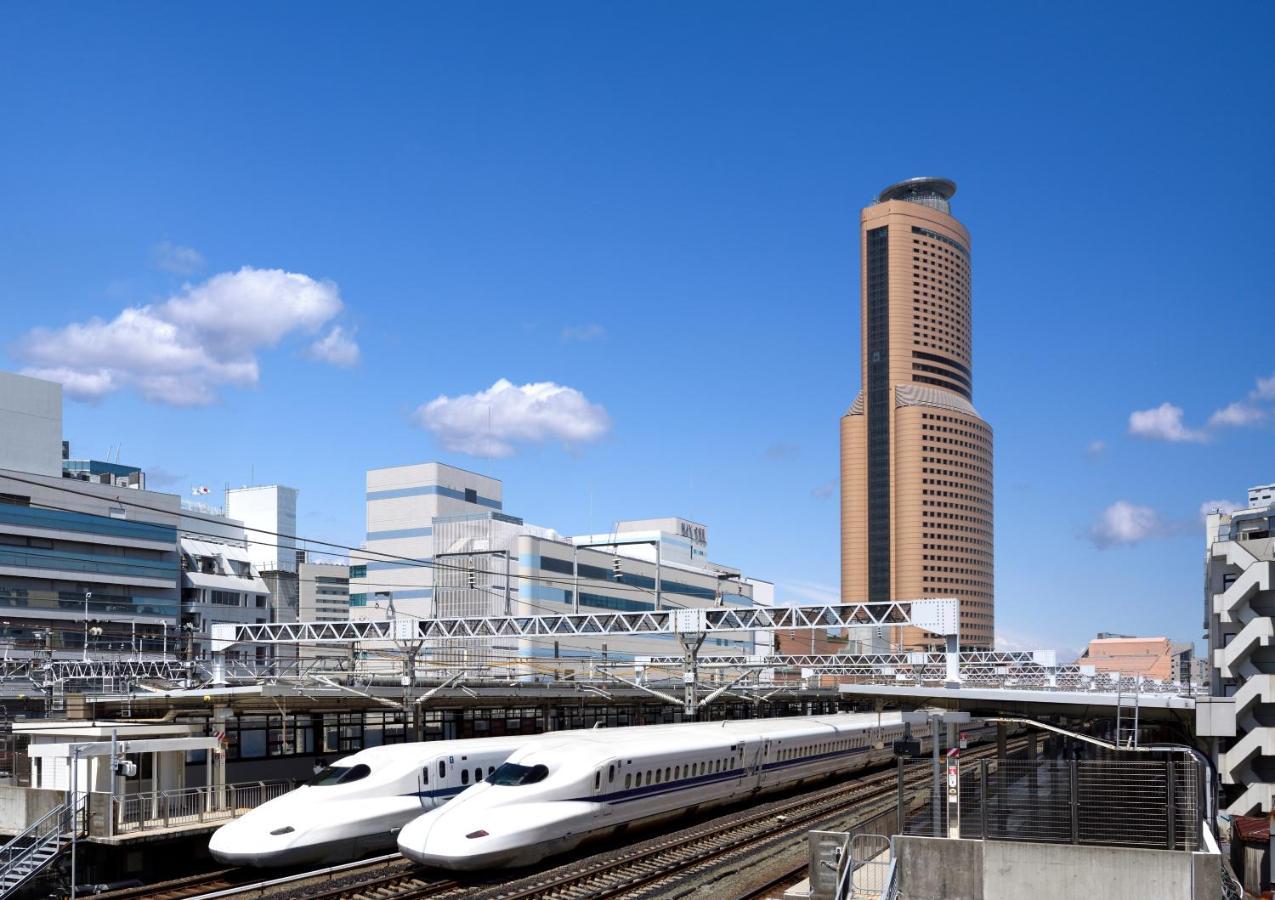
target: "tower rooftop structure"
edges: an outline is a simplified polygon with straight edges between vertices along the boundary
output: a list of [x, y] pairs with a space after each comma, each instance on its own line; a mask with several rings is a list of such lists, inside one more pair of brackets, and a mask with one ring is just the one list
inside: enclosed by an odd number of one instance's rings
[[881, 203], [893, 200], [899, 200], [931, 207], [950, 214], [950, 199], [956, 193], [957, 187], [954, 181], [948, 179], [932, 177], [915, 177], [890, 185], [878, 194], [876, 202]]

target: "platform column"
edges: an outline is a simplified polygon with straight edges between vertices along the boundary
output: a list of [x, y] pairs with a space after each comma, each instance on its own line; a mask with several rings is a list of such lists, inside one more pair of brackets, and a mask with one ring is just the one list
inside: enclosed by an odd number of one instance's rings
[[697, 698], [696, 694], [698, 675], [698, 654], [706, 635], [702, 632], [679, 632], [679, 639], [683, 646], [684, 652], [684, 716], [689, 720], [695, 720], [697, 716]]

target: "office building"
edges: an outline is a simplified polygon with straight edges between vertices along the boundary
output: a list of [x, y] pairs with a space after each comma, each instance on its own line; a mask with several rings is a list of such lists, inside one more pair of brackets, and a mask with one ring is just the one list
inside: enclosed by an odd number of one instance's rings
[[366, 505], [367, 527], [365, 547], [370, 561], [352, 567], [350, 589], [351, 618], [380, 618], [392, 599], [398, 612], [422, 617], [432, 613], [435, 550], [434, 519], [499, 512], [502, 508], [501, 481], [437, 462], [368, 470], [366, 478]]
[[[350, 566], [350, 617], [357, 620], [397, 615], [422, 618], [570, 612], [579, 608], [580, 612], [634, 611], [693, 606], [748, 605], [773, 602], [773, 585], [744, 577], [739, 570], [708, 561], [706, 526], [676, 517], [619, 522], [610, 533], [565, 537], [553, 529], [532, 525], [504, 511], [501, 481], [439, 463], [370, 470], [367, 476], [367, 561]], [[488, 665], [511, 656], [538, 658], [606, 655], [617, 660], [682, 653], [672, 634], [639, 637], [573, 638], [557, 641], [535, 639], [460, 639], [435, 642], [424, 650], [425, 659], [446, 666]], [[717, 635], [705, 642], [703, 653], [768, 653], [774, 648], [770, 634]], [[519, 675], [537, 674], [535, 666], [518, 670]]]
[[1222, 784], [1223, 801], [1219, 806], [1235, 815], [1270, 814], [1275, 808], [1275, 659], [1270, 648], [1275, 631], [1275, 501], [1263, 497], [1264, 488], [1254, 488], [1249, 495], [1257, 501], [1244, 510], [1211, 513], [1206, 520], [1205, 589], [1205, 622], [1211, 666], [1207, 688], [1214, 701], [1197, 700], [1197, 735], [1212, 738], [1214, 758]]
[[[861, 214], [861, 389], [841, 423], [842, 597], [847, 602], [956, 596], [960, 601], [961, 644], [971, 648], [991, 648], [994, 636], [992, 431], [973, 406], [973, 373], [970, 240], [967, 230], [950, 212], [955, 184], [944, 179], [917, 178], [888, 187]], [[932, 635], [905, 628], [903, 640], [909, 648], [934, 646]]]
[[[349, 583], [350, 567], [342, 562], [315, 560], [311, 562], [305, 551], [298, 551], [297, 582], [298, 598], [297, 619], [306, 622], [343, 622], [349, 620]], [[300, 648], [300, 656], [306, 660], [321, 658], [343, 659], [349, 656], [349, 648], [330, 645], [305, 645]]]
[[160, 652], [177, 628], [180, 582], [178, 535], [180, 505], [177, 496], [140, 490], [129, 491], [129, 503], [120, 503], [116, 485], [63, 477], [62, 397], [59, 383], [0, 372], [0, 613], [7, 642], [18, 655], [48, 648], [58, 657]]
[[251, 559], [259, 571], [296, 571], [296, 525], [297, 489], [279, 485], [265, 485], [227, 489], [225, 493], [225, 515], [242, 522], [246, 530]]
[[[213, 529], [206, 516], [201, 516], [192, 526], [199, 531], [199, 535], [183, 534], [180, 540], [182, 564], [181, 643], [184, 658], [207, 661], [211, 656], [209, 638], [213, 624], [263, 624], [271, 621], [271, 589], [253, 565], [242, 526], [229, 520], [224, 529]], [[242, 660], [263, 667], [272, 657], [272, 647], [265, 645], [238, 644], [226, 652], [226, 659], [231, 662]], [[214, 537], [206, 534], [213, 530], [226, 532]]]

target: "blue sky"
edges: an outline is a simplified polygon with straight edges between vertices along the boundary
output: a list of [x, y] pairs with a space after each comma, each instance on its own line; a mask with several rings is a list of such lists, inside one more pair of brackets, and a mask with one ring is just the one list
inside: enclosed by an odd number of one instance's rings
[[[278, 481], [301, 488], [300, 531], [347, 543], [362, 538], [364, 469], [437, 458], [503, 478], [508, 510], [567, 533], [603, 529], [616, 519], [678, 514], [709, 524], [712, 556], [779, 583], [782, 598], [817, 601], [833, 597], [838, 576], [837, 425], [858, 387], [857, 212], [884, 184], [923, 173], [957, 180], [954, 210], [974, 234], [975, 403], [997, 432], [997, 630], [1010, 645], [1079, 647], [1098, 629], [1199, 637], [1204, 501], [1240, 501], [1248, 485], [1275, 480], [1270, 408], [1257, 380], [1275, 375], [1269, 332], [1273, 56], [1255, 39], [1275, 25], [1270, 5], [910, 4], [898, 14], [883, 5], [734, 3], [354, 4], [7, 6], [0, 15], [0, 306], [5, 312], [4, 366], [58, 372], [89, 400], [67, 400], [65, 430], [78, 454], [104, 455], [114, 445], [167, 489]], [[497, 401], [469, 400], [503, 378], [514, 386]], [[1211, 415], [1235, 401], [1238, 425], [1207, 425]], [[557, 384], [534, 410], [522, 384]], [[488, 404], [497, 422], [474, 424]]]

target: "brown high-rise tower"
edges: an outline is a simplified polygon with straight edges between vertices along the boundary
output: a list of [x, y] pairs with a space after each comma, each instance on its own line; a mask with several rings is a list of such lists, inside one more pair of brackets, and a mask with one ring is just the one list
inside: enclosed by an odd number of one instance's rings
[[[956, 185], [947, 179], [916, 178], [891, 186], [861, 212], [861, 390], [841, 422], [842, 594], [845, 601], [959, 597], [962, 647], [993, 647], [993, 468], [992, 431], [973, 407], [973, 364], [971, 346], [971, 257], [968, 231], [949, 212]], [[911, 646], [930, 645], [931, 637], [908, 628], [904, 640]]]

